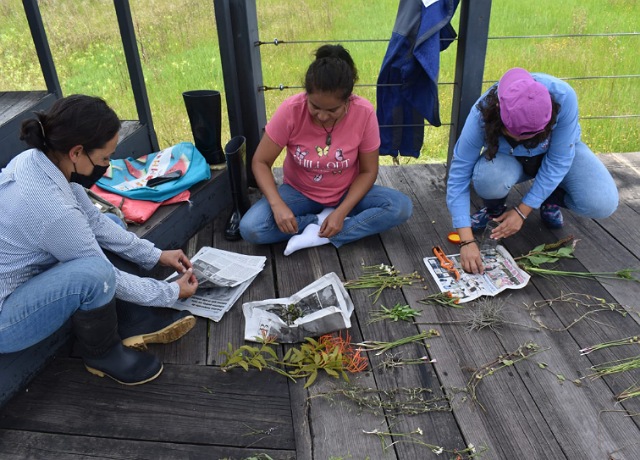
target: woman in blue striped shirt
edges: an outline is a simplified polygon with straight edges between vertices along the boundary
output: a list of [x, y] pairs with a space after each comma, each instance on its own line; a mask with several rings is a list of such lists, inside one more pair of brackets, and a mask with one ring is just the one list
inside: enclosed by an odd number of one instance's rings
[[[193, 327], [196, 319], [188, 313], [171, 310], [170, 315], [146, 306], [169, 307], [178, 299], [192, 296], [198, 286], [189, 260], [181, 250], [161, 251], [150, 242], [138, 238], [98, 211], [84, 192], [104, 174], [117, 144], [120, 122], [116, 114], [102, 99], [80, 95], [74, 95], [56, 101], [49, 111], [36, 113], [37, 117], [23, 122], [20, 138], [32, 148], [16, 156], [0, 173], [0, 199], [4, 206], [0, 226], [0, 353], [8, 353], [27, 348], [51, 335], [70, 318], [81, 355], [88, 371], [100, 376], [106, 375], [121, 383], [131, 385], [144, 383], [157, 377], [164, 367], [154, 355], [127, 347], [146, 348], [146, 343], [158, 342], [165, 343], [177, 339]], [[148, 270], [158, 263], [172, 267], [185, 274], [173, 283], [133, 275], [115, 268], [106, 256], [105, 249]]]

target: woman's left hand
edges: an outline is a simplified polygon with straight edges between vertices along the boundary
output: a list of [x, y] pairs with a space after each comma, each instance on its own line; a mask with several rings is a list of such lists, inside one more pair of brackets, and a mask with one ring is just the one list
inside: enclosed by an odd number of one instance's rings
[[178, 249], [179, 250], [168, 250], [162, 251], [159, 261], [162, 265], [174, 268], [178, 273], [185, 273], [188, 269], [192, 267], [191, 261], [189, 259], [182, 250]]
[[523, 220], [519, 214], [512, 209], [510, 209], [500, 216], [493, 219], [501, 224], [492, 232], [491, 237], [497, 239], [505, 238], [511, 236], [519, 231], [523, 225]]
[[320, 227], [319, 236], [322, 237], [329, 238], [336, 235], [342, 230], [344, 222], [345, 216], [336, 209], [330, 214], [326, 217], [324, 221]]

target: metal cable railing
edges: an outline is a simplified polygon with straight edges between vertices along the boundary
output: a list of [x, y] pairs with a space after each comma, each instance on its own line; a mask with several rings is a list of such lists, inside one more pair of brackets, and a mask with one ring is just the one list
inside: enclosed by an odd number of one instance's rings
[[[622, 32], [618, 33], [567, 34], [532, 35], [487, 37], [490, 40], [527, 39], [583, 38], [596, 37], [625, 37], [640, 36], [640, 32]], [[287, 45], [310, 44], [322, 44], [327, 43], [327, 40], [280, 40], [275, 38], [271, 41], [256, 41], [253, 45], [258, 46], [273, 45], [271, 46]], [[627, 75], [600, 75], [580, 76], [558, 77], [563, 81], [611, 79], [640, 78], [640, 74], [629, 74]], [[294, 85], [280, 84], [276, 86], [263, 85], [257, 89], [264, 92], [276, 90], [282, 91], [287, 90], [299, 90], [305, 88], [300, 85]], [[579, 118], [585, 120], [604, 119], [617, 119], [640, 118], [640, 114], [626, 114], [624, 115], [614, 115], [582, 116]], [[342, 40], [330, 40], [330, 42], [336, 43], [389, 42], [389, 39], [346, 39]], [[384, 84], [366, 83], [364, 84], [356, 84], [355, 87], [389, 87], [400, 86], [403, 84]], [[437, 83], [439, 86], [454, 85], [455, 82], [446, 81]], [[495, 80], [482, 81], [485, 84], [492, 84], [496, 82]], [[404, 126], [413, 127], [421, 125], [401, 125]], [[449, 125], [452, 123], [441, 123], [444, 125]], [[424, 123], [425, 127], [431, 125]]]

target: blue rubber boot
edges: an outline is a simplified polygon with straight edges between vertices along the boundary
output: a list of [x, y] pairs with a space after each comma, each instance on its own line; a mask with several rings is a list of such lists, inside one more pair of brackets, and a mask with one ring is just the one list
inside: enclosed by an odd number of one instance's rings
[[480, 232], [484, 230], [488, 222], [493, 219], [502, 215], [506, 210], [506, 197], [502, 199], [484, 200], [485, 206], [470, 216], [471, 220], [471, 227], [473, 232]]

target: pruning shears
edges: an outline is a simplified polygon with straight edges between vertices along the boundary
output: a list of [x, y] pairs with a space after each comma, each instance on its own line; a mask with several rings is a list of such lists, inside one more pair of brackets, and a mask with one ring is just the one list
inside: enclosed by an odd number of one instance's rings
[[438, 260], [442, 268], [446, 269], [455, 279], [455, 281], [460, 281], [460, 275], [458, 271], [455, 267], [453, 261], [448, 258], [445, 254], [443, 250], [438, 246], [434, 246], [432, 249], [433, 253]]

